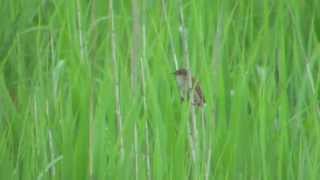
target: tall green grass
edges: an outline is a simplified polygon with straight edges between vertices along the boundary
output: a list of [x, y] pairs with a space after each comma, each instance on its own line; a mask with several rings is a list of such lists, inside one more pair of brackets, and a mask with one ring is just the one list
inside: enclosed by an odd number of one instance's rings
[[[207, 102], [204, 126], [201, 121], [200, 113], [197, 108], [197, 127], [199, 134], [198, 160], [193, 163], [188, 139], [189, 109], [188, 103], [181, 103], [173, 72], [175, 68], [174, 53], [177, 57], [179, 67], [185, 67], [179, 17], [180, 1], [137, 0], [141, 34], [138, 52], [136, 89], [133, 93], [131, 78], [132, 49], [136, 42], [133, 29], [132, 2], [125, 0], [114, 1], [113, 7], [115, 31], [116, 55], [118, 74], [114, 74], [114, 65], [112, 61], [110, 22], [108, 1], [95, 0], [87, 1], [82, 0], [70, 1], [57, 0], [9, 1], [2, 0], [0, 6], [0, 179], [204, 179], [209, 165], [209, 179], [318, 179], [320, 175], [320, 60], [320, 1], [282, 0], [278, 1], [194, 0], [183, 0], [182, 5], [187, 33], [191, 71], [200, 80]], [[120, 107], [123, 123], [121, 132], [117, 127], [115, 92], [115, 76], [119, 77], [120, 97]], [[123, 139], [124, 156], [120, 152], [120, 135]], [[212, 149], [211, 159], [207, 162], [209, 149]]]

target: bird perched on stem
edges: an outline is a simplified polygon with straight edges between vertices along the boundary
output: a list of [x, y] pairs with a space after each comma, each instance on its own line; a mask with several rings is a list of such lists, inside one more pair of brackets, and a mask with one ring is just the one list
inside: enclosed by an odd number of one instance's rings
[[[181, 95], [181, 99], [182, 101], [187, 100], [189, 100], [190, 95], [192, 94], [193, 98], [192, 96], [191, 102], [194, 106], [202, 108], [205, 104], [206, 103], [205, 98], [203, 94], [202, 90], [199, 84], [199, 81], [195, 79], [187, 69], [183, 68], [176, 70], [174, 73], [176, 77], [177, 82], [180, 90]], [[189, 78], [191, 78], [191, 86], [189, 83]]]

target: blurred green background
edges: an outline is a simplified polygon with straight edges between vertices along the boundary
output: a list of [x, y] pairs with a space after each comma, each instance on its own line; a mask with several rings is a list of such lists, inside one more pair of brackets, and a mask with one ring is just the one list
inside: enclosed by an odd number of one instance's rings
[[[267, 0], [179, 0], [114, 0], [112, 8], [108, 0], [77, 0], [73, 1], [53, 0], [1, 0], [0, 6], [0, 179], [176, 179], [286, 179], [317, 180], [320, 176], [320, 43], [320, 1], [282, 0], [277, 1]], [[188, 134], [190, 130], [189, 104], [181, 102], [173, 71], [177, 68], [186, 67], [184, 44], [188, 45], [190, 69], [200, 82], [206, 98], [205, 121], [201, 119], [200, 110], [196, 107], [198, 138], [197, 161], [192, 160]], [[117, 125], [116, 108], [120, 108], [122, 126]], [[182, 11], [184, 16], [184, 23], [179, 19]], [[186, 38], [182, 38], [181, 30], [186, 33]], [[114, 24], [112, 37], [111, 20]]]

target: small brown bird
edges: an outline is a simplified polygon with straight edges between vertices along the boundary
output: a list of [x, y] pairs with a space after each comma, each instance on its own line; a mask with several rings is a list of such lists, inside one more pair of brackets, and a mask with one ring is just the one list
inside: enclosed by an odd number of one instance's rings
[[[201, 89], [198, 81], [193, 77], [191, 75], [189, 71], [183, 68], [176, 70], [174, 73], [176, 77], [178, 85], [180, 90], [181, 96], [181, 100], [183, 101], [190, 98], [189, 97], [192, 90], [193, 96], [193, 97], [191, 100], [192, 105], [199, 107], [203, 107], [205, 104], [206, 103], [205, 98]], [[188, 78], [191, 77], [192, 88], [190, 88]]]

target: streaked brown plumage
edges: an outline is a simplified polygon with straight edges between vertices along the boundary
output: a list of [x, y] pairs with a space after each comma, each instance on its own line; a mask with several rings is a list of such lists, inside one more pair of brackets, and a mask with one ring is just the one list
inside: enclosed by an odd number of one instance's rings
[[190, 76], [189, 71], [183, 68], [181, 68], [174, 72], [175, 75], [177, 80], [178, 85], [180, 89], [181, 95], [181, 99], [184, 100], [189, 99], [189, 95], [192, 93], [189, 91], [193, 90], [193, 97], [191, 101], [192, 104], [198, 107], [203, 107], [205, 104], [206, 103], [205, 98], [201, 89], [199, 83], [195, 78], [191, 76], [192, 88], [189, 87], [188, 77]]

